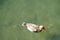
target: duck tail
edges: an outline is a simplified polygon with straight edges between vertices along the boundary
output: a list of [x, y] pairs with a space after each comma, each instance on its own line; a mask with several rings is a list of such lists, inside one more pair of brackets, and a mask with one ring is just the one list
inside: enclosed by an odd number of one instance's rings
[[22, 25], [23, 27], [26, 26], [26, 22], [23, 22]]

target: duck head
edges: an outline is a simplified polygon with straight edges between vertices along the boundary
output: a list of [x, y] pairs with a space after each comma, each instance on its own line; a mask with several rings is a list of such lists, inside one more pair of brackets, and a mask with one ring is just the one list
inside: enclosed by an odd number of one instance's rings
[[40, 30], [46, 30], [45, 26], [41, 25], [39, 27]]

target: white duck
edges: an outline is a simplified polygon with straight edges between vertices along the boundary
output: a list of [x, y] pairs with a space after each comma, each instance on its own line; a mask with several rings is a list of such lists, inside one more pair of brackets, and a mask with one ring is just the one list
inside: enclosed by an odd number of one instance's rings
[[23, 21], [22, 26], [25, 26], [29, 31], [34, 32], [41, 32], [42, 30], [46, 30], [46, 28], [42, 25], [39, 26], [35, 24], [30, 23], [26, 23], [24, 22]]

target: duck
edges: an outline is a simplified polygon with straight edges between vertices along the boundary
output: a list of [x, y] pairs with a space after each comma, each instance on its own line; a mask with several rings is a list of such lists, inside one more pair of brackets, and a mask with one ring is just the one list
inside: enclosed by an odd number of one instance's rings
[[43, 25], [38, 26], [38, 25], [32, 23], [28, 23], [24, 22], [22, 24], [23, 27], [27, 27], [25, 28], [31, 32], [36, 32], [34, 33], [43, 32], [41, 31], [46, 30], [46, 27]]

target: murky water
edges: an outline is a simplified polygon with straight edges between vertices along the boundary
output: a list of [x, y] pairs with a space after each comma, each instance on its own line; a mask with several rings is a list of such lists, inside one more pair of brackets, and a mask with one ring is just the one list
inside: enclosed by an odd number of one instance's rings
[[[0, 0], [0, 40], [60, 40], [60, 0]], [[32, 33], [30, 32], [25, 28], [21, 26], [22, 22], [29, 22], [34, 23], [38, 25], [45, 25], [47, 29], [47, 30], [40, 33]]]

